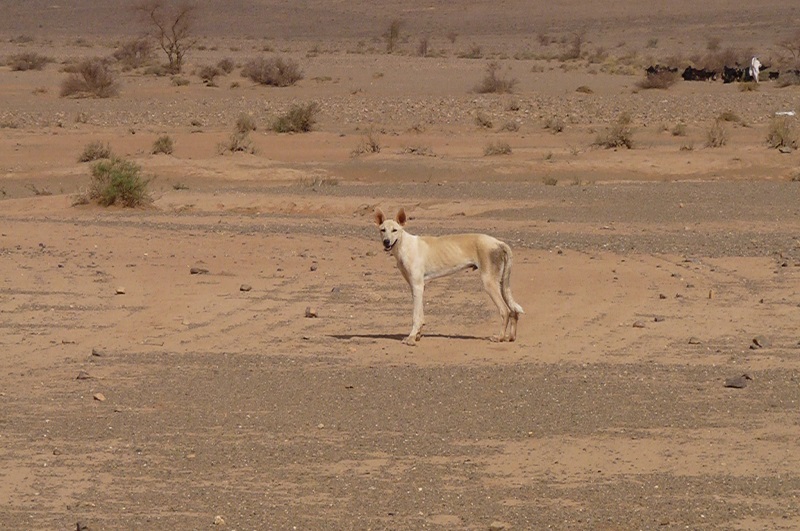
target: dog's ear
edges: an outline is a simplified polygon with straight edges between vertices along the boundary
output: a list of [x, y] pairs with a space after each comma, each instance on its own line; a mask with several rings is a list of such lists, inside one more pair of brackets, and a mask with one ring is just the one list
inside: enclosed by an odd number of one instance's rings
[[376, 208], [374, 212], [374, 219], [375, 223], [379, 226], [382, 225], [386, 218], [385, 217], [384, 213], [378, 208]]
[[399, 208], [401, 209], [397, 212], [395, 220], [399, 225], [404, 226], [406, 222], [407, 219], [406, 214], [403, 208]]

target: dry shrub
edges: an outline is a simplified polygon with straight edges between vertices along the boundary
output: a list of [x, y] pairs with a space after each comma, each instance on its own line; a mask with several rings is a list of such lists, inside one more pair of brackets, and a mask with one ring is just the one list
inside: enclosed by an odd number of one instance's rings
[[42, 70], [46, 64], [54, 62], [54, 59], [34, 52], [26, 52], [9, 56], [6, 61], [7, 66], [13, 71]]
[[499, 131], [512, 132], [516, 132], [520, 130], [520, 125], [517, 121], [509, 120], [504, 123], [499, 129]]
[[248, 132], [234, 131], [226, 142], [218, 143], [218, 150], [220, 154], [242, 152], [244, 153], [255, 154], [256, 150]]
[[417, 55], [421, 57], [427, 57], [429, 54], [429, 39], [427, 36], [420, 38], [417, 48]]
[[95, 58], [82, 61], [77, 68], [77, 73], [71, 73], [62, 83], [60, 93], [61, 97], [86, 97], [107, 98], [117, 95], [119, 90], [116, 76], [107, 63], [101, 59]]
[[732, 110], [723, 111], [719, 116], [718, 119], [723, 121], [730, 122], [741, 122], [741, 118]]
[[248, 133], [257, 129], [257, 126], [254, 118], [250, 115], [242, 113], [237, 119], [235, 126], [235, 130], [240, 133]]
[[482, 112], [478, 111], [476, 115], [475, 122], [478, 127], [486, 129], [490, 129], [494, 126], [491, 118]]
[[633, 131], [631, 125], [632, 121], [631, 116], [624, 112], [613, 125], [608, 130], [603, 133], [599, 133], [594, 144], [608, 149], [621, 147], [625, 147], [629, 149], [633, 148], [633, 139], [632, 141]]
[[464, 52], [457, 54], [458, 58], [467, 59], [479, 59], [483, 57], [482, 48], [478, 45], [473, 45], [470, 49]]
[[746, 92], [757, 91], [759, 86], [755, 81], [750, 81], [748, 82], [743, 82], [739, 84], [739, 88], [740, 92]]
[[499, 63], [492, 61], [487, 66], [487, 72], [481, 83], [476, 87], [475, 91], [482, 94], [493, 93], [503, 94], [513, 92], [514, 86], [518, 83], [517, 79], [505, 77], [499, 74], [500, 67]]
[[504, 141], [500, 141], [489, 143], [484, 149], [484, 156], [509, 155], [512, 153], [512, 149], [509, 143]]
[[726, 129], [721, 119], [716, 119], [707, 132], [706, 139], [706, 147], [713, 148], [721, 147], [727, 144], [728, 137]]
[[281, 57], [260, 57], [251, 60], [246, 63], [242, 69], [242, 76], [248, 78], [257, 83], [270, 86], [284, 87], [293, 85], [303, 78], [303, 74], [297, 61]]
[[778, 81], [778, 86], [781, 88], [800, 85], [800, 74], [793, 72], [788, 72], [781, 75]]
[[401, 30], [405, 22], [400, 19], [395, 19], [390, 22], [388, 29], [384, 35], [387, 44], [386, 49], [387, 53], [392, 53], [396, 50], [401, 34]]
[[672, 136], [683, 137], [687, 135], [687, 126], [683, 123], [678, 123], [672, 128], [671, 132]]
[[582, 30], [574, 33], [568, 41], [568, 45], [566, 49], [559, 57], [560, 61], [565, 61], [579, 59], [582, 54], [582, 49], [585, 39], [585, 31]]
[[543, 128], [550, 130], [554, 134], [562, 132], [565, 128], [565, 121], [561, 118], [557, 116], [553, 115], [544, 120]]
[[216, 67], [226, 74], [230, 74], [235, 67], [235, 62], [230, 58], [225, 58], [218, 61]]
[[355, 157], [363, 154], [378, 153], [381, 151], [380, 139], [378, 133], [374, 130], [370, 128], [362, 137], [357, 147], [351, 152], [351, 156]]
[[319, 111], [319, 105], [315, 102], [305, 104], [295, 104], [284, 114], [274, 120], [272, 126], [273, 131], [280, 133], [301, 132], [310, 132], [316, 122], [316, 117]]
[[152, 147], [151, 152], [153, 154], [165, 154], [169, 155], [173, 153], [174, 149], [174, 142], [172, 138], [168, 135], [162, 135], [155, 141]]
[[223, 73], [217, 66], [209, 65], [201, 66], [196, 74], [200, 77], [202, 81], [208, 85], [214, 86], [215, 78]]
[[798, 136], [791, 118], [786, 116], [776, 116], [771, 121], [769, 125], [766, 140], [769, 147], [774, 148], [797, 148], [798, 144]]
[[107, 159], [111, 158], [112, 154], [110, 146], [99, 141], [93, 141], [86, 145], [78, 160], [80, 162], [88, 162], [103, 159]]
[[153, 57], [153, 48], [149, 39], [143, 38], [127, 41], [114, 51], [112, 55], [123, 67], [123, 69], [133, 69], [142, 67], [149, 63]]
[[678, 73], [666, 70], [662, 70], [654, 74], [648, 75], [637, 83], [637, 86], [642, 89], [667, 89], [672, 86], [678, 81], [679, 77]]

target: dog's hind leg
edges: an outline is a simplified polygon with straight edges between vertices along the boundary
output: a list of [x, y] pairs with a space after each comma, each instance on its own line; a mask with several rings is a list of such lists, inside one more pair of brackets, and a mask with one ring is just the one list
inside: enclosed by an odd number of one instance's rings
[[492, 341], [511, 341], [508, 331], [511, 315], [511, 311], [506, 303], [501, 291], [500, 280], [500, 271], [492, 265], [491, 270], [481, 271], [481, 278], [485, 290], [491, 299], [497, 307], [503, 322], [500, 334], [492, 337]]

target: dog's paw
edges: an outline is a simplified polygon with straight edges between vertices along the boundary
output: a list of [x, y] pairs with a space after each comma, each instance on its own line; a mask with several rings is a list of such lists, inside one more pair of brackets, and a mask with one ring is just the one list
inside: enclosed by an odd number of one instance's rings
[[490, 337], [490, 341], [493, 342], [505, 342], [509, 341], [509, 337], [502, 335], [494, 335]]
[[408, 336], [401, 342], [409, 346], [416, 346], [416, 338], [413, 336]]

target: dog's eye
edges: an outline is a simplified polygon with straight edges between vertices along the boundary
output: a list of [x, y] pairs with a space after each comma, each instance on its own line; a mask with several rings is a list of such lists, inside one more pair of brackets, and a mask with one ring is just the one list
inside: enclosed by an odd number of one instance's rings
[[395, 232], [397, 232], [397, 229], [392, 229], [393, 234]]

